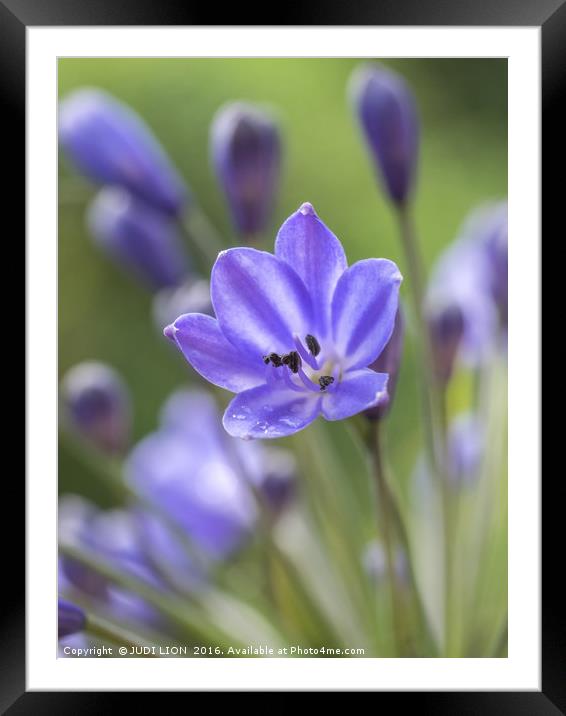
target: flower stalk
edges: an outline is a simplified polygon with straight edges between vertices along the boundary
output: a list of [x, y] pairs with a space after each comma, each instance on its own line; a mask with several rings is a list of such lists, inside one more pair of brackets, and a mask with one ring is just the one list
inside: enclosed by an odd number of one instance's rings
[[397, 570], [395, 566], [395, 551], [394, 506], [386, 479], [382, 445], [380, 424], [378, 421], [370, 431], [368, 438], [368, 448], [371, 455], [376, 487], [377, 509], [386, 558], [387, 579], [389, 586], [396, 656], [404, 656], [406, 647], [406, 634], [403, 610], [404, 598], [402, 594]]
[[151, 652], [143, 655], [150, 657], [155, 657], [159, 656], [158, 649], [154, 648], [158, 646], [140, 637], [131, 631], [118, 626], [103, 618], [93, 613], [88, 613], [86, 623], [85, 630], [88, 634], [105, 642], [108, 641], [124, 646], [137, 649], [145, 647], [152, 647]]
[[452, 621], [452, 597], [454, 525], [448, 479], [445, 468], [446, 462], [446, 450], [445, 423], [442, 393], [434, 367], [431, 339], [424, 314], [424, 291], [425, 283], [424, 272], [411, 210], [407, 205], [402, 205], [397, 212], [400, 236], [406, 259], [409, 278], [409, 286], [418, 341], [419, 358], [423, 367], [421, 375], [421, 388], [423, 396], [424, 427], [428, 456], [433, 473], [436, 477], [441, 499], [443, 523], [444, 601], [444, 651], [447, 656], [452, 649], [451, 625]]
[[201, 258], [201, 268], [206, 275], [220, 252], [226, 248], [226, 243], [221, 235], [201, 207], [196, 204], [191, 205], [183, 217], [179, 219], [182, 230], [189, 240], [192, 246], [196, 247], [200, 254]]

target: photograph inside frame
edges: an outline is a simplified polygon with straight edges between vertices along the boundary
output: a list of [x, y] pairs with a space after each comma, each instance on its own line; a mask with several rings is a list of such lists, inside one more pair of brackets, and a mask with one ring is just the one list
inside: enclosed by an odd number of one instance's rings
[[59, 466], [58, 655], [62, 658], [507, 657], [507, 59], [145, 59], [67, 58], [58, 60], [58, 250]]

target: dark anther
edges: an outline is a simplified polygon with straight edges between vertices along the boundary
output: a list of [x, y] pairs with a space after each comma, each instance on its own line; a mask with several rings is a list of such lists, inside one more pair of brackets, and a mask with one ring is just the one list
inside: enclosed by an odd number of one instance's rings
[[293, 373], [297, 373], [302, 363], [301, 359], [297, 351], [291, 351], [290, 353], [283, 355], [281, 359], [283, 364], [288, 366]]
[[323, 391], [330, 385], [335, 381], [334, 377], [330, 376], [321, 376], [318, 381], [320, 386], [320, 390]]
[[305, 341], [309, 351], [315, 358], [320, 352], [321, 348], [319, 343], [317, 339], [313, 335], [309, 334], [305, 337]]
[[268, 359], [275, 367], [279, 367], [283, 365], [282, 358], [278, 354], [273, 352], [269, 354]]
[[270, 357], [266, 355], [267, 356], [263, 356], [263, 360], [266, 365], [268, 365], [270, 361]]

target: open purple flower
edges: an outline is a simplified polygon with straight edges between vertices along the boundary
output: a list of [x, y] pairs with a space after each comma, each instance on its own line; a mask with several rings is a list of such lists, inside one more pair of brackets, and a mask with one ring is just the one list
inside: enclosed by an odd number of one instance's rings
[[502, 202], [481, 207], [472, 212], [463, 224], [458, 237], [442, 254], [435, 265], [428, 287], [425, 307], [438, 362], [437, 370], [442, 381], [448, 380], [456, 357], [469, 367], [476, 367], [487, 360], [496, 345], [498, 324], [506, 320], [507, 280], [507, 204]]
[[[256, 507], [237, 456], [231, 453], [227, 444], [228, 438], [220, 428], [218, 411], [213, 399], [202, 391], [178, 391], [167, 402], [163, 410], [159, 429], [137, 444], [126, 462], [126, 478], [133, 490], [145, 500], [154, 504], [185, 534], [202, 555], [211, 560], [222, 559], [238, 548], [250, 533], [256, 517]], [[156, 535], [152, 541], [156, 544], [162, 540]]]
[[224, 413], [223, 424], [229, 434], [243, 438], [276, 438], [292, 434], [304, 428], [320, 415], [329, 420], [344, 419], [375, 405], [386, 391], [388, 375], [368, 368], [379, 356], [391, 337], [398, 305], [398, 293], [402, 278], [396, 264], [386, 259], [365, 259], [349, 267], [341, 243], [318, 217], [310, 204], [305, 203], [281, 227], [275, 243], [275, 255], [250, 248], [235, 248], [220, 253], [212, 270], [211, 295], [216, 318], [196, 313], [183, 315], [165, 329], [165, 335], [174, 340], [192, 366], [208, 381], [237, 394]]

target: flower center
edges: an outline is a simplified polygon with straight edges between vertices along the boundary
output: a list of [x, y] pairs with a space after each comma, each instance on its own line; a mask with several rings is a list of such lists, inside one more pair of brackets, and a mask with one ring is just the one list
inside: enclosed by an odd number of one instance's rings
[[[296, 349], [282, 355], [272, 352], [262, 357], [265, 364], [275, 369], [283, 369], [270, 372], [274, 379], [282, 378], [291, 389], [301, 391], [305, 388], [312, 391], [328, 391], [335, 382], [339, 372], [331, 360], [327, 360], [321, 367], [317, 358], [321, 352], [321, 345], [315, 336], [308, 334], [302, 343], [298, 336], [294, 336]], [[294, 380], [294, 375], [300, 379], [302, 386]]]

